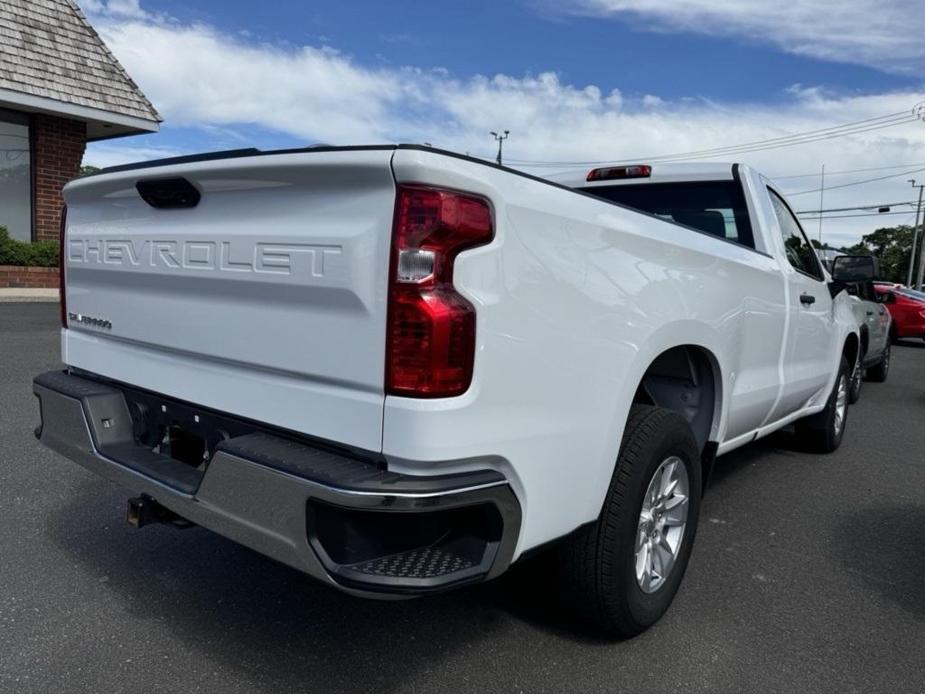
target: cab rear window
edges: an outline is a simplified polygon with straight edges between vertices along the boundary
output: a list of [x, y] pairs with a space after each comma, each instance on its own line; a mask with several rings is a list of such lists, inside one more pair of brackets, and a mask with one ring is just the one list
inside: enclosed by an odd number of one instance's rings
[[755, 249], [755, 243], [743, 191], [737, 181], [709, 181], [704, 182], [656, 183], [588, 187], [581, 189], [585, 193], [680, 224], [717, 237]]

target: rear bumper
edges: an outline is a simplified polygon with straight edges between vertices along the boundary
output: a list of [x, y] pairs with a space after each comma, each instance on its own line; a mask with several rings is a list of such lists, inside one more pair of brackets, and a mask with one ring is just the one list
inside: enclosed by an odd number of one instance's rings
[[62, 372], [51, 372], [35, 377], [33, 389], [40, 402], [41, 424], [35, 433], [43, 444], [90, 470], [136, 493], [150, 497], [180, 516], [348, 592], [371, 596], [409, 595], [433, 592], [494, 578], [509, 567], [520, 528], [521, 510], [515, 495], [501, 473], [487, 469], [451, 475], [415, 476], [398, 474], [347, 453], [263, 430], [232, 418], [146, 393], [145, 404], [160, 403], [158, 410], [175, 412], [175, 418], [229, 425], [206, 465], [195, 468], [139, 442], [137, 392], [119, 385]]

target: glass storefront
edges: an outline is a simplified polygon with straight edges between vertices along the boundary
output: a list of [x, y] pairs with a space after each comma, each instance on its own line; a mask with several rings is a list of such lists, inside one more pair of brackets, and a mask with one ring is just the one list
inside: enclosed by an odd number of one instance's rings
[[31, 159], [29, 122], [27, 117], [22, 115], [0, 109], [0, 227], [5, 227], [12, 238], [24, 241], [31, 241], [32, 210]]

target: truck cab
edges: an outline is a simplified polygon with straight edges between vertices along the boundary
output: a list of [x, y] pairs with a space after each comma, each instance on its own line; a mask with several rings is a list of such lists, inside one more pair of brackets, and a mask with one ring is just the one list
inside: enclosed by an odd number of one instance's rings
[[744, 164], [657, 164], [606, 165], [587, 171], [570, 171], [550, 176], [550, 180], [673, 223], [751, 251], [756, 269], [749, 280], [754, 292], [756, 280], [762, 278], [763, 297], [753, 297], [755, 317], [750, 317], [740, 356], [739, 372], [732, 386], [733, 410], [719, 452], [724, 453], [750, 440], [751, 435], [801, 409], [831, 387], [833, 355], [846, 336], [859, 330], [848, 298], [843, 292], [831, 293], [831, 279], [791, 207], [772, 181]]

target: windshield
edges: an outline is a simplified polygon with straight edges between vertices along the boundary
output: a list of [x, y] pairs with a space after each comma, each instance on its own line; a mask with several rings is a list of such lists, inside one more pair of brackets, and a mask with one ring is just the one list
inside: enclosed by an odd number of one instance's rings
[[904, 288], [902, 289], [898, 289], [892, 290], [897, 294], [910, 298], [922, 301], [925, 301], [925, 292], [915, 290], [911, 289]]

